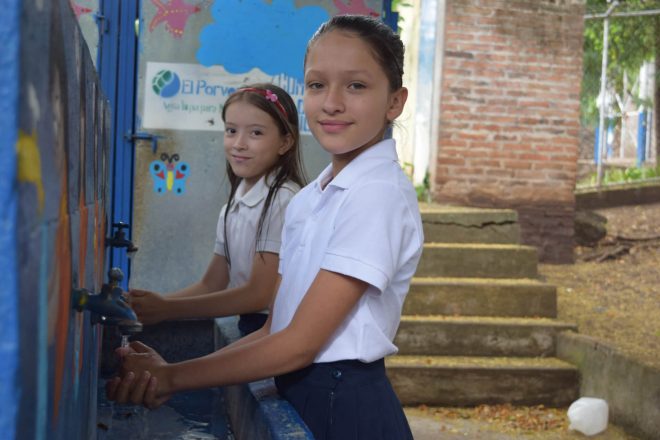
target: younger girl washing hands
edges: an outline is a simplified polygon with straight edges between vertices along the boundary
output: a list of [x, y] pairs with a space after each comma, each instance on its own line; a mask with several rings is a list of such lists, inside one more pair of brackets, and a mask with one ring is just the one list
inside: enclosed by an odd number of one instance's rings
[[170, 365], [150, 348], [136, 342], [123, 351], [123, 380], [112, 381], [108, 387], [109, 398], [157, 407], [173, 392], [252, 381], [273, 376], [279, 392], [297, 410], [317, 440], [392, 440], [413, 439], [403, 410], [385, 374], [384, 357], [398, 351], [393, 342], [399, 323], [403, 303], [422, 251], [423, 237], [415, 190], [398, 163], [394, 140], [383, 138], [390, 125], [402, 113], [408, 92], [402, 85], [403, 46], [398, 36], [381, 21], [366, 16], [336, 16], [321, 26], [308, 44], [304, 67], [305, 88], [304, 107], [310, 129], [323, 148], [331, 154], [332, 162], [316, 179], [297, 194], [287, 208], [279, 266], [280, 277], [271, 314], [263, 328], [210, 355]]
[[205, 273], [201, 280], [176, 292], [165, 295], [143, 290], [134, 289], [129, 292], [129, 301], [142, 323], [152, 324], [165, 320], [189, 318], [207, 318], [240, 314], [239, 327], [244, 335], [259, 328], [265, 323], [267, 314], [262, 312], [271, 304], [276, 279], [285, 209], [291, 199], [304, 183], [300, 154], [297, 109], [290, 96], [283, 89], [271, 84], [256, 84], [239, 89], [228, 98], [223, 109], [222, 117], [225, 124], [224, 143], [226, 158], [226, 171], [231, 185], [228, 203], [220, 210], [213, 256]]

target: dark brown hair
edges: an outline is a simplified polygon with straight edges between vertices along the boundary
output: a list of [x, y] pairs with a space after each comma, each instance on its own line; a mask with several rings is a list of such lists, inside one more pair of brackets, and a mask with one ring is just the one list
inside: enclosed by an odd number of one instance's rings
[[[306, 179], [302, 164], [300, 145], [300, 139], [297, 108], [289, 94], [281, 88], [273, 84], [267, 83], [259, 83], [242, 87], [232, 94], [227, 99], [222, 110], [222, 118], [225, 122], [226, 110], [233, 102], [246, 102], [267, 113], [274, 121], [283, 136], [290, 135], [292, 142], [291, 148], [284, 154], [280, 156], [276, 164], [267, 173], [267, 177], [274, 173], [258, 224], [255, 244], [261, 236], [264, 222], [273, 199], [283, 184], [290, 179], [301, 187], [305, 185]], [[231, 185], [229, 197], [225, 210], [224, 227], [224, 244], [226, 261], [231, 265], [231, 260], [229, 254], [227, 231], [227, 217], [241, 179], [233, 171], [227, 160], [226, 167], [227, 175]], [[277, 100], [284, 109], [285, 114], [276, 104], [265, 97], [266, 89], [278, 96]], [[249, 89], [263, 90], [264, 94]]]
[[305, 58], [305, 64], [310, 47], [323, 35], [336, 30], [351, 33], [360, 38], [371, 47], [373, 54], [388, 78], [391, 91], [399, 90], [402, 86], [404, 55], [404, 46], [399, 36], [387, 25], [379, 19], [362, 15], [339, 15], [333, 17], [319, 27], [308, 43]]

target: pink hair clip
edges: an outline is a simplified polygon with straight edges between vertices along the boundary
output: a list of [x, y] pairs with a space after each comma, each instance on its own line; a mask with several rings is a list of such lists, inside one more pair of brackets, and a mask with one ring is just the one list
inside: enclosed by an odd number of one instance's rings
[[266, 99], [270, 100], [272, 102], [277, 102], [278, 100], [278, 96], [270, 90], [268, 89], [266, 89]]
[[267, 100], [273, 103], [284, 116], [288, 119], [288, 115], [285, 108], [279, 101], [277, 94], [272, 91], [268, 89], [252, 88], [245, 88], [237, 90], [240, 92], [249, 92], [256, 93], [262, 96]]

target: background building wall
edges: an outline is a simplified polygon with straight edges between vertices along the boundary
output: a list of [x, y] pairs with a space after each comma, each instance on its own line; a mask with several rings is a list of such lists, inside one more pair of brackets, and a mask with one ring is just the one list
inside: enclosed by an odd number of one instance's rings
[[104, 240], [109, 191], [108, 107], [100, 89], [93, 63], [68, 0], [23, 0], [22, 6], [19, 59], [19, 97], [17, 124], [18, 181], [15, 189], [18, 201], [17, 228], [19, 355], [17, 439], [87, 439], [96, 437], [96, 405], [99, 351], [101, 328], [90, 323], [89, 312], [79, 313], [71, 308], [71, 292], [73, 288], [84, 288], [98, 292], [106, 279], [104, 266], [105, 256]]
[[543, 261], [572, 262], [574, 197], [579, 139], [579, 97], [582, 63], [583, 0], [552, 1], [548, 0], [448, 0], [446, 12], [437, 161], [433, 175], [432, 191], [434, 201], [474, 206], [514, 208], [519, 212], [523, 243], [538, 246]]

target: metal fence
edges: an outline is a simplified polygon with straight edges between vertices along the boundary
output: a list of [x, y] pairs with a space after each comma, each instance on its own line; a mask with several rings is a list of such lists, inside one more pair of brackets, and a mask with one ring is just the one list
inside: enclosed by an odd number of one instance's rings
[[585, 55], [582, 101], [583, 129], [578, 186], [598, 186], [635, 180], [656, 179], [660, 176], [660, 169], [657, 158], [657, 141], [656, 112], [658, 108], [655, 98], [659, 81], [655, 58], [659, 39], [656, 35], [660, 21], [660, 1], [646, 1], [588, 0], [585, 18]]

